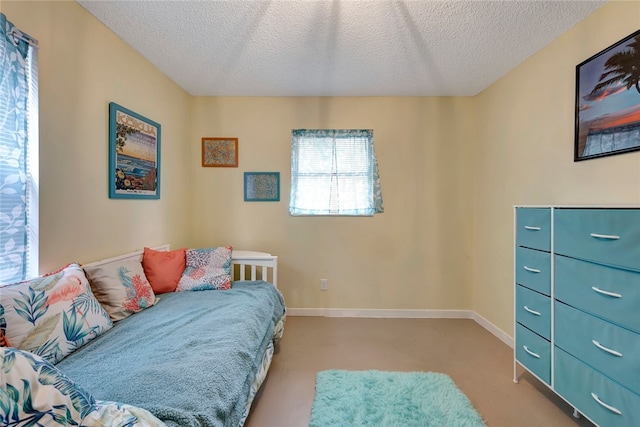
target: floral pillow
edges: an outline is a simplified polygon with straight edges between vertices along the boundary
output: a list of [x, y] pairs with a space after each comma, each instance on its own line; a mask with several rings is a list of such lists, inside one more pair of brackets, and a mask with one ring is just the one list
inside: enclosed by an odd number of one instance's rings
[[31, 353], [11, 348], [0, 348], [0, 352], [2, 363], [0, 379], [0, 425], [23, 425], [20, 421], [34, 420], [31, 425], [77, 425], [87, 415], [92, 411], [92, 406], [95, 402], [93, 397], [83, 389], [77, 386], [54, 366], [45, 360]]
[[165, 425], [144, 409], [118, 403], [95, 400], [93, 396], [76, 384], [52, 364], [34, 354], [12, 348], [0, 348], [0, 421], [0, 425], [9, 426], [45, 425], [49, 426], [56, 425], [62, 426], [77, 425], [87, 427], [110, 426], [140, 426], [157, 427]]
[[89, 283], [82, 269], [77, 263], [73, 263], [50, 275], [42, 276], [32, 280], [4, 286], [0, 295], [0, 328], [8, 341], [14, 347], [32, 352], [52, 363], [56, 363], [79, 347], [111, 328], [112, 322], [108, 314], [92, 293]]
[[231, 288], [231, 264], [232, 246], [199, 249], [188, 249], [186, 252], [186, 268], [179, 281], [176, 291], [215, 290], [227, 290]]
[[109, 314], [113, 321], [117, 321], [150, 307], [155, 303], [155, 295], [146, 277], [141, 262], [132, 260], [95, 266], [85, 266], [84, 270], [90, 282], [92, 290], [95, 296]]

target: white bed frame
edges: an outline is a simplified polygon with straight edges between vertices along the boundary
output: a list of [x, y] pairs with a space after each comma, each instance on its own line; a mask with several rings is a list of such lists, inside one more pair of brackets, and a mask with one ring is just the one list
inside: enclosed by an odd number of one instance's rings
[[[252, 251], [244, 251], [232, 250], [232, 280], [264, 280], [270, 282], [277, 288], [277, 257], [268, 253]], [[135, 260], [141, 262], [143, 255], [143, 250], [133, 252], [99, 261], [83, 264], [83, 266], [100, 266], [125, 260]], [[151, 248], [160, 251], [168, 251], [170, 247], [169, 243]]]
[[[270, 282], [277, 288], [277, 261], [278, 257], [268, 253], [252, 251], [245, 251], [233, 250], [232, 253], [232, 280], [264, 280]], [[261, 267], [259, 276], [257, 267]]]

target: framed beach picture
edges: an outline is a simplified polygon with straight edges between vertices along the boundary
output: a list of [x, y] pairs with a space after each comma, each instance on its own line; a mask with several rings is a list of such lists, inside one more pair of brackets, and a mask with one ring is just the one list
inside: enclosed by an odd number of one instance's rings
[[244, 201], [280, 201], [280, 172], [244, 172]]
[[579, 161], [640, 150], [640, 31], [637, 31], [576, 66], [576, 91], [574, 161]]
[[111, 101], [109, 105], [109, 198], [149, 199], [160, 199], [160, 159], [161, 125], [119, 105]]

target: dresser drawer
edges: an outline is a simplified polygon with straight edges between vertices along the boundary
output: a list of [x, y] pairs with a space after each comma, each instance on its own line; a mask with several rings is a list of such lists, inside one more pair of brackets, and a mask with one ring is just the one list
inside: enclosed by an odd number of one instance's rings
[[601, 426], [614, 427], [623, 427], [640, 426], [640, 397], [613, 381], [600, 374], [561, 349], [556, 349], [555, 354], [554, 385], [555, 390], [582, 413]]
[[550, 384], [551, 372], [551, 346], [550, 342], [532, 332], [520, 324], [516, 324], [516, 359], [547, 384]]
[[640, 210], [630, 209], [557, 209], [554, 214], [554, 249], [556, 253], [586, 260], [635, 269], [640, 269]]
[[551, 258], [549, 253], [539, 251], [520, 247], [516, 247], [516, 283], [537, 291], [550, 296], [551, 268]]
[[524, 326], [549, 340], [551, 339], [551, 302], [550, 297], [541, 294], [519, 285], [516, 285], [516, 321]]
[[640, 335], [561, 303], [555, 302], [555, 345], [561, 348], [615, 381], [640, 394]]
[[550, 251], [550, 244], [551, 212], [549, 208], [516, 208], [516, 244], [520, 246], [542, 250], [546, 251]]
[[568, 304], [609, 320], [618, 324], [634, 330], [640, 333], [640, 273], [595, 264], [555, 255], [555, 298]]

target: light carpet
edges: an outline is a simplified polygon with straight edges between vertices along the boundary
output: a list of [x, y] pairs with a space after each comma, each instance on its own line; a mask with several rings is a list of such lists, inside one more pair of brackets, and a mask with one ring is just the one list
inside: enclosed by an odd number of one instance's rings
[[330, 370], [319, 372], [316, 377], [316, 390], [309, 427], [485, 427], [484, 422], [465, 395], [460, 391], [448, 375], [439, 373]]

